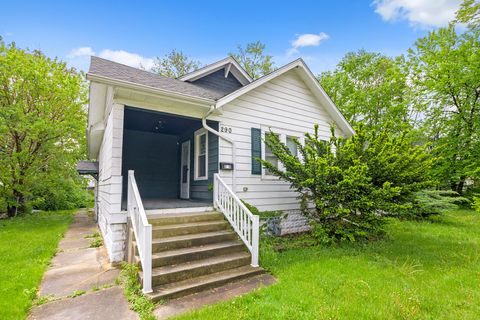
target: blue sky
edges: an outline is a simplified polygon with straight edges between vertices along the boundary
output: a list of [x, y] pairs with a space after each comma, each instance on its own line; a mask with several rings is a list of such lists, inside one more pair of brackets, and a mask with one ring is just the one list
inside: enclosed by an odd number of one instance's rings
[[175, 48], [204, 63], [210, 63], [224, 57], [239, 45], [258, 40], [266, 44], [268, 53], [273, 56], [278, 67], [301, 56], [315, 73], [332, 69], [347, 52], [362, 49], [393, 55], [402, 54], [420, 37], [432, 29], [444, 25], [452, 18], [461, 0], [389, 0], [245, 1], [185, 1], [10, 1], [3, 3], [0, 15], [0, 34], [6, 42], [15, 41], [19, 46], [42, 50], [45, 54], [65, 60], [71, 65], [84, 70], [88, 69], [88, 55], [93, 54], [134, 66], [141, 64], [146, 68], [150, 66], [154, 57], [163, 55]]

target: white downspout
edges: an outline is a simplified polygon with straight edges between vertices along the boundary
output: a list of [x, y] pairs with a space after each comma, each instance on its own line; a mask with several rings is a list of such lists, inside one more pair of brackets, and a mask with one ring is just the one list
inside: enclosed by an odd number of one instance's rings
[[[236, 192], [236, 177], [237, 173], [236, 164], [236, 148], [235, 141], [227, 137], [216, 130], [208, 126], [206, 120], [209, 115], [215, 110], [215, 105], [211, 105], [209, 110], [206, 114], [202, 119], [202, 126], [208, 131], [214, 134], [230, 143], [232, 146], [232, 161], [233, 165], [232, 180], [232, 188], [234, 192], [235, 194]], [[220, 159], [220, 150], [218, 150], [219, 156]]]

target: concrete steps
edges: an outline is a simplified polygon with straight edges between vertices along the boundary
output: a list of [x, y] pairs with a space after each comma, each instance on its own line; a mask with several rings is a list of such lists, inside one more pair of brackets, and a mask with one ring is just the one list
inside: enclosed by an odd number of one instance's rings
[[156, 287], [154, 292], [147, 295], [154, 301], [176, 298], [190, 294], [221, 286], [227, 283], [255, 276], [263, 273], [265, 271], [261, 268], [255, 268], [248, 265], [211, 274], [181, 281]]
[[148, 217], [149, 222], [153, 225], [161, 225], [176, 224], [198, 222], [223, 220], [223, 214], [219, 212], [213, 211], [208, 211], [206, 212], [179, 213], [161, 214], [149, 214]]
[[[148, 295], [154, 301], [176, 298], [224, 285], [230, 282], [255, 276], [264, 272], [262, 268], [250, 266], [251, 256], [244, 244], [239, 239], [221, 213], [213, 211], [195, 212], [159, 214], [149, 215], [149, 221], [152, 225], [152, 280], [153, 292]], [[134, 260], [139, 263], [138, 256]]]
[[153, 253], [169, 250], [175, 249], [179, 249], [188, 247], [197, 246], [227, 241], [236, 240], [237, 238], [236, 234], [230, 230], [221, 230], [221, 231], [193, 234], [184, 235], [159, 239], [152, 239], [152, 249]]
[[152, 226], [152, 238], [162, 238], [182, 235], [186, 235], [194, 233], [199, 233], [210, 232], [215, 231], [226, 230], [228, 226], [228, 221], [215, 220], [213, 221], [206, 221], [194, 222], [178, 224], [170, 224], [157, 226]]
[[152, 286], [156, 286], [180, 281], [184, 279], [188, 279], [213, 273], [242, 266], [249, 265], [250, 261], [250, 255], [244, 251], [239, 253], [233, 253], [217, 257], [213, 257], [200, 260], [194, 260], [181, 264], [158, 267], [152, 269]]
[[224, 242], [214, 243], [201, 246], [190, 247], [159, 252], [152, 255], [153, 267], [177, 264], [188, 261], [204, 259], [235, 252], [243, 252], [245, 249], [242, 243], [238, 241], [226, 241]]

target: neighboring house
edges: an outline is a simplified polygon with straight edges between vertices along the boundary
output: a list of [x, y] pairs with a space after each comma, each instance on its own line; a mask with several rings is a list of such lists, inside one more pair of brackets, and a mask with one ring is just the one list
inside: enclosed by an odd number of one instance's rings
[[172, 79], [93, 56], [87, 78], [90, 82], [89, 110], [87, 135], [89, 159], [98, 161], [99, 169], [98, 175], [97, 208], [98, 220], [110, 259], [115, 262], [125, 259], [127, 211], [128, 170], [133, 170], [144, 207], [148, 210], [190, 207], [212, 207], [214, 173], [241, 199], [263, 210], [299, 210], [299, 202], [288, 184], [269, 174], [255, 159], [259, 157], [279, 165], [271, 152], [262, 142], [266, 131], [273, 130], [292, 150], [296, 148], [292, 138], [303, 139], [304, 133], [313, 132], [314, 124], [320, 124], [320, 135], [327, 140], [330, 136], [330, 125], [335, 124], [337, 136], [349, 136], [354, 133], [351, 127], [322, 88], [303, 60], [298, 59], [257, 80], [253, 81], [242, 67], [231, 57], [224, 59], [177, 79]]

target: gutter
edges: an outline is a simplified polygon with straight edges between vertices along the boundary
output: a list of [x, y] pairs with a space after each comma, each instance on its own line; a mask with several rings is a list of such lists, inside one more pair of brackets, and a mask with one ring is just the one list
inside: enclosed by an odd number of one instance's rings
[[230, 138], [227, 137], [216, 130], [207, 125], [206, 118], [210, 115], [216, 110], [215, 105], [211, 105], [209, 110], [208, 111], [202, 119], [202, 126], [208, 131], [225, 140], [231, 144], [232, 146], [232, 161], [233, 165], [232, 180], [232, 188], [234, 192], [235, 194], [236, 192], [237, 169], [236, 166], [236, 148], [235, 141]]

